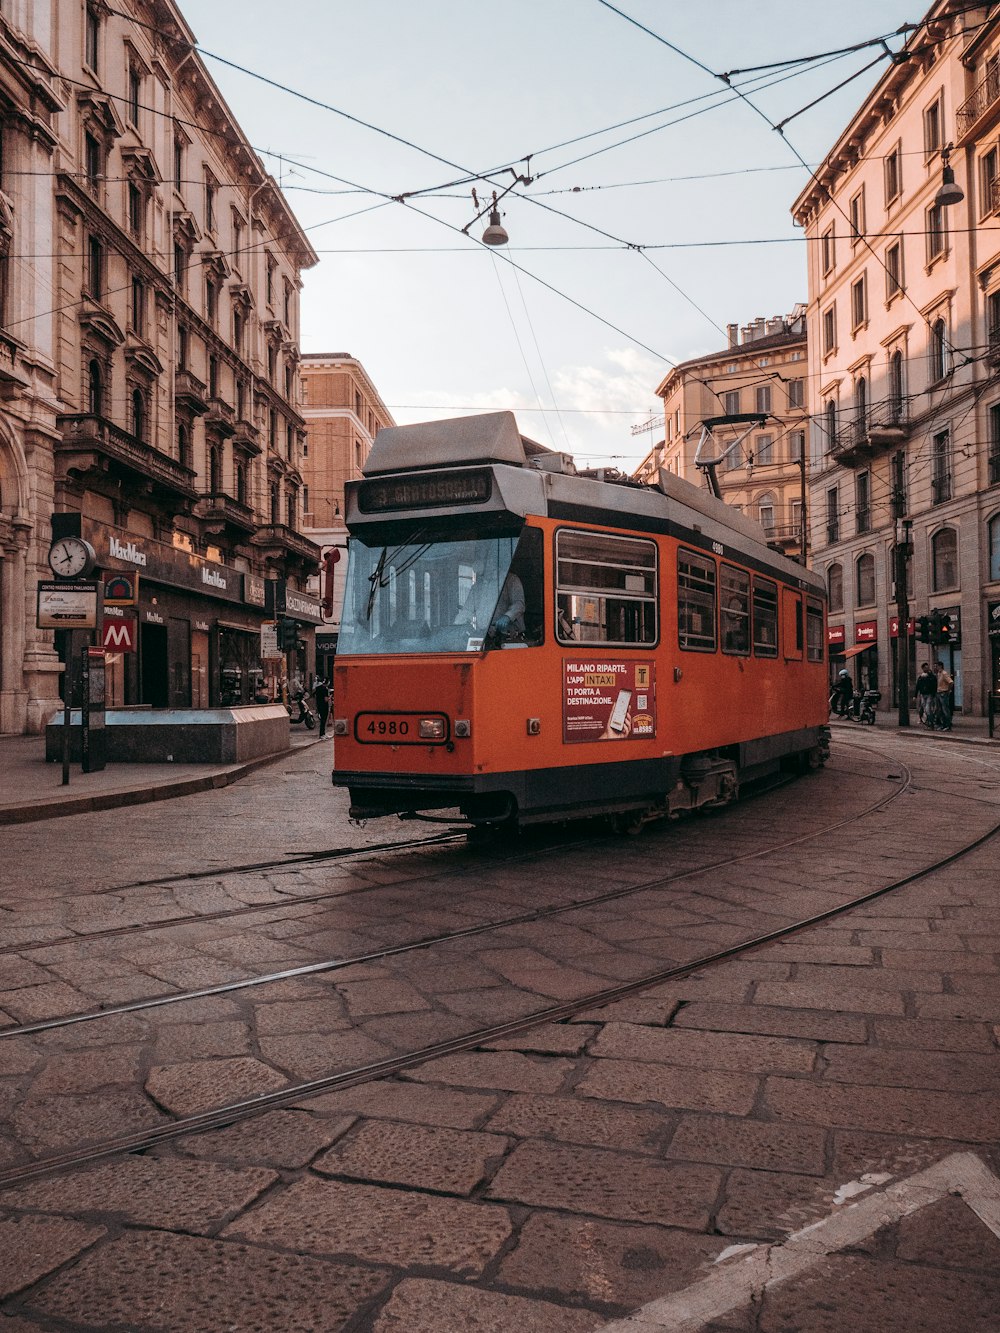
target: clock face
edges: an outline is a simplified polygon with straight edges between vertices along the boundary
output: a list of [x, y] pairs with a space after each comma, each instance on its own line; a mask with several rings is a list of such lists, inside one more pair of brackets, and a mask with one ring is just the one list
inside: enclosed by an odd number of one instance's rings
[[67, 537], [57, 540], [49, 549], [48, 562], [54, 574], [67, 578], [76, 577], [90, 571], [94, 556], [93, 548], [84, 540], [74, 537]]

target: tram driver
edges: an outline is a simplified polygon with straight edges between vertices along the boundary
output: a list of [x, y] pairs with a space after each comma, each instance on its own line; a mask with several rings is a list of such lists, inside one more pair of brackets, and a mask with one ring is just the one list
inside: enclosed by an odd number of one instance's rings
[[475, 580], [463, 605], [460, 609], [454, 623], [474, 625], [478, 630], [485, 632], [488, 624], [488, 632], [501, 641], [523, 637], [525, 632], [525, 594], [521, 578], [512, 571], [507, 574], [495, 604], [495, 584], [486, 576], [483, 564], [474, 566]]

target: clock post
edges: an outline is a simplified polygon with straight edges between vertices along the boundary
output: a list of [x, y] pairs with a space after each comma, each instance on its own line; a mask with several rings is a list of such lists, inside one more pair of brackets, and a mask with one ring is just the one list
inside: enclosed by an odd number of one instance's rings
[[[53, 539], [49, 549], [48, 562], [55, 581], [38, 583], [38, 628], [55, 629], [61, 635], [64, 660], [62, 762], [62, 785], [69, 785], [72, 709], [76, 683], [76, 664], [79, 649], [86, 655], [90, 649], [78, 638], [77, 631], [92, 631], [100, 625], [101, 585], [94, 576], [97, 555], [92, 545], [58, 520], [80, 520], [78, 515], [53, 515]], [[87, 697], [82, 701], [81, 732], [85, 772], [104, 767], [103, 722], [103, 669], [94, 676], [89, 669], [89, 659], [82, 674]], [[92, 691], [100, 693], [100, 745], [92, 747], [87, 732]]]

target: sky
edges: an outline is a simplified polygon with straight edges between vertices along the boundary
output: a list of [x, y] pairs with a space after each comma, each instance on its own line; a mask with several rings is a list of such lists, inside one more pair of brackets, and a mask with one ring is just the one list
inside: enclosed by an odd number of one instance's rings
[[[243, 0], [237, 12], [215, 0], [179, 0], [211, 73], [248, 138], [283, 188], [321, 261], [304, 275], [301, 334], [305, 352], [349, 352], [361, 361], [398, 424], [511, 408], [523, 434], [575, 455], [579, 464], [634, 467], [662, 435], [662, 405], [654, 392], [673, 364], [726, 346], [726, 324], [787, 313], [807, 298], [805, 245], [789, 207], [810, 176], [795, 154], [817, 165], [888, 63], [882, 47], [731, 77], [753, 106], [715, 76], [828, 52], [887, 34], [924, 16], [923, 0], [843, 0], [825, 5], [794, 0], [615, 0], [616, 12], [600, 0], [289, 0], [285, 5]], [[478, 241], [489, 218], [472, 221], [493, 193], [511, 187], [498, 204], [510, 244], [492, 249]], [[769, 125], [801, 111], [780, 136]]]

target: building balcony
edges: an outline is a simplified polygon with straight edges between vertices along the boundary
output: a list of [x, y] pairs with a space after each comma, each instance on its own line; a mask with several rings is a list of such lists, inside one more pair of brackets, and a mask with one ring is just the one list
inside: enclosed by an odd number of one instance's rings
[[270, 524], [257, 528], [253, 540], [255, 545], [261, 548], [266, 558], [278, 561], [293, 560], [318, 569], [321, 552], [317, 545], [285, 524]]
[[175, 370], [174, 385], [175, 401], [179, 407], [188, 411], [195, 415], [203, 415], [208, 409], [208, 399], [205, 385], [187, 369]]
[[778, 550], [798, 549], [801, 544], [801, 525], [795, 521], [785, 523], [776, 523], [765, 529], [766, 537], [768, 545]]
[[900, 446], [908, 439], [911, 429], [909, 398], [896, 397], [871, 405], [863, 417], [850, 422], [839, 430], [831, 446], [830, 452], [833, 460], [848, 467], [870, 459], [880, 451]]
[[236, 430], [236, 416], [234, 408], [223, 400], [216, 396], [212, 396], [209, 400], [205, 418], [206, 428], [213, 430], [218, 436], [227, 437], [234, 435]]
[[252, 508], [224, 492], [215, 491], [201, 497], [196, 508], [196, 515], [204, 521], [208, 530], [216, 532], [230, 529], [242, 534], [257, 532], [257, 525]]
[[56, 420], [63, 437], [56, 442], [55, 449], [60, 478], [94, 476], [103, 474], [138, 491], [153, 492], [173, 503], [179, 500], [189, 502], [197, 497], [192, 469], [100, 416], [82, 414], [59, 416]]
[[956, 145], [961, 146], [982, 136], [1000, 119], [1000, 73], [992, 69], [956, 112]]
[[247, 453], [258, 457], [262, 451], [259, 429], [251, 422], [243, 419], [236, 419], [233, 437], [233, 445]]

